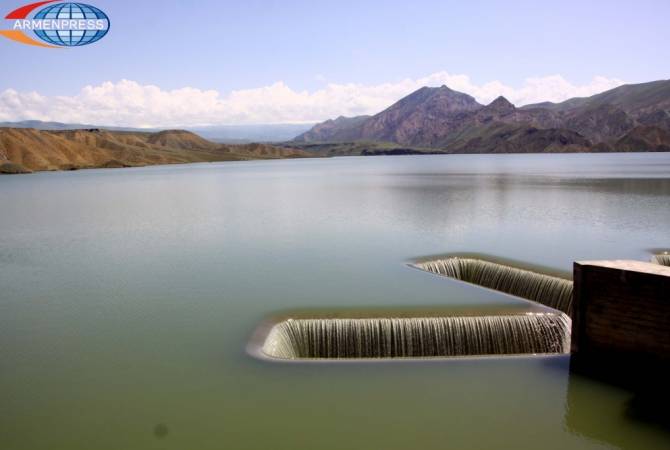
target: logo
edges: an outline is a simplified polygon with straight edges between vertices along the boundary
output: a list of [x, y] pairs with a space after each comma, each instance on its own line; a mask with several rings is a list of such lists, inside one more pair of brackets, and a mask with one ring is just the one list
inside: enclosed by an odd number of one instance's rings
[[110, 20], [104, 12], [93, 6], [81, 3], [72, 3], [68, 2], [54, 3], [58, 0], [51, 0], [29, 4], [16, 9], [5, 16], [5, 19], [10, 20], [9, 29], [0, 29], [0, 35], [23, 44], [52, 48], [75, 47], [91, 44], [100, 40], [108, 33], [110, 26]]

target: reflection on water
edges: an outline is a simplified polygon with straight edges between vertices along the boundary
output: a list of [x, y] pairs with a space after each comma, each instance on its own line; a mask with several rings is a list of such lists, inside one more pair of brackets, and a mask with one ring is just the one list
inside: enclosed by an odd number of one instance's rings
[[[670, 442], [670, 422], [668, 422], [667, 405], [669, 399], [665, 379], [662, 385], [652, 383], [649, 389], [640, 390], [621, 387], [611, 383], [603, 382], [572, 372], [569, 378], [565, 419], [565, 425], [568, 431], [578, 436], [625, 450], [634, 450], [646, 448], [660, 448]], [[648, 374], [651, 379], [654, 374]]]
[[647, 249], [670, 247], [670, 155], [622, 155], [470, 155], [249, 162], [35, 174], [0, 178], [0, 445], [4, 450], [56, 448], [95, 449], [372, 449], [443, 448], [592, 449], [610, 447], [667, 448], [670, 441], [664, 431], [613, 411], [629, 397], [611, 386], [569, 375], [567, 357], [333, 365], [272, 363], [251, 358], [243, 350], [253, 330], [264, 318], [290, 310], [319, 309], [433, 308], [526, 310], [526, 302], [406, 267], [406, 262], [420, 255], [472, 252], [496, 255], [568, 272], [574, 260], [615, 258], [650, 259]]

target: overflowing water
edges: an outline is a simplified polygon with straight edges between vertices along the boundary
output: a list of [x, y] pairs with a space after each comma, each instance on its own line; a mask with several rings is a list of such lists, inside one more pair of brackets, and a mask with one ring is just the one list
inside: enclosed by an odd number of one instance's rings
[[570, 347], [570, 320], [565, 314], [541, 313], [531, 313], [518, 315], [465, 316], [449, 317], [326, 319], [289, 319], [274, 325], [268, 334], [262, 350], [267, 356], [285, 359], [310, 358], [383, 358], [406, 357], [435, 357], [481, 355], [567, 353]]
[[[326, 358], [374, 358], [439, 357], [491, 355], [568, 353], [570, 348], [571, 319], [564, 313], [536, 313], [518, 314], [512, 313], [507, 315], [426, 317], [410, 318], [329, 318], [289, 319], [274, 325], [265, 339], [262, 350], [265, 355], [281, 359]], [[475, 258], [449, 257], [415, 264], [418, 268], [534, 301], [569, 314], [572, 308], [573, 284], [571, 280]]]
[[664, 254], [657, 254], [652, 256], [652, 262], [657, 264], [666, 266], [670, 266], [670, 254], [662, 253]]
[[483, 260], [470, 258], [451, 257], [436, 260], [417, 263], [415, 266], [424, 270], [474, 284], [497, 290], [545, 305], [571, 315], [573, 294], [573, 284], [570, 280]]

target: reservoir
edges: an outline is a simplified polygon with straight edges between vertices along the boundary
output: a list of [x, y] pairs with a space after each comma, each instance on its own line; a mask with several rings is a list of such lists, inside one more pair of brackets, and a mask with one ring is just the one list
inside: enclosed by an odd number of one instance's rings
[[261, 322], [296, 311], [334, 312], [447, 310], [481, 314], [526, 311], [527, 301], [409, 267], [417, 259], [454, 253], [470, 253], [517, 261], [570, 276], [574, 260], [629, 259], [649, 260], [656, 250], [670, 248], [670, 154], [663, 153], [587, 154], [386, 156], [234, 162], [0, 176], [0, 446], [3, 450], [210, 449], [306, 450], [437, 449], [669, 449], [669, 430], [631, 412], [632, 393], [570, 372], [569, 355], [521, 356], [366, 361], [283, 361], [253, 357], [246, 345]]

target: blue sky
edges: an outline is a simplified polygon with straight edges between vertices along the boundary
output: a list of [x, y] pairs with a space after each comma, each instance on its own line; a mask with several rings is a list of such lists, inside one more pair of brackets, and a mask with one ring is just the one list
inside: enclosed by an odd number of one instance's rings
[[[559, 75], [574, 88], [591, 83], [596, 75], [617, 81], [640, 82], [670, 77], [670, 0], [540, 2], [536, 1], [288, 1], [172, 1], [89, 0], [91, 4], [104, 10], [112, 20], [110, 34], [96, 44], [76, 49], [52, 50], [21, 45], [4, 39], [0, 41], [0, 54], [4, 63], [0, 85], [0, 92], [10, 89], [21, 93], [35, 91], [44, 96], [78, 96], [83, 87], [130, 80], [140, 86], [153, 85], [167, 92], [189, 86], [202, 92], [215, 91], [224, 101], [233, 91], [258, 89], [281, 83], [292, 91], [314, 93], [331, 84], [344, 85], [351, 83], [369, 87], [409, 80], [417, 81], [438, 73], [467, 76], [472, 85], [479, 86], [496, 81], [509, 88], [522, 89], [527, 79]], [[0, 1], [3, 15], [28, 1]], [[225, 121], [249, 121], [243, 112]]]

